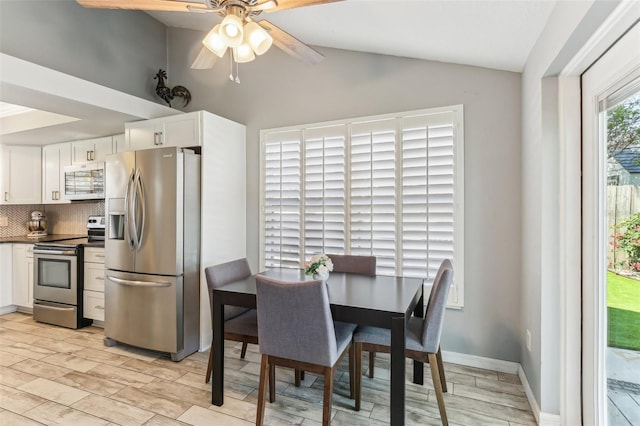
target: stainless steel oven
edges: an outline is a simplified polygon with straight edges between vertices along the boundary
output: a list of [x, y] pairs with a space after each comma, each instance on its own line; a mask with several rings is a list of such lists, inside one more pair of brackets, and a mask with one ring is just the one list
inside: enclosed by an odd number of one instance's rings
[[83, 244], [88, 241], [85, 239], [45, 243], [37, 243], [34, 247], [34, 295], [33, 314], [34, 320], [71, 328], [78, 328], [88, 325], [92, 322], [83, 317]]

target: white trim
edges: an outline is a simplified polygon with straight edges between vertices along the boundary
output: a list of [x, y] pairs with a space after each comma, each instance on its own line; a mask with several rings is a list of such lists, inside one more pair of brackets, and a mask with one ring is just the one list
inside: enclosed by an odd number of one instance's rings
[[456, 364], [472, 367], [496, 371], [511, 374], [517, 374], [522, 369], [519, 363], [515, 362], [501, 360], [466, 354], [446, 351], [442, 351], [442, 357], [444, 362]]
[[[559, 278], [561, 283], [560, 318], [561, 322], [560, 397], [560, 415], [559, 424], [581, 424], [584, 392], [581, 373], [582, 349], [582, 267], [581, 263], [582, 243], [581, 230], [582, 214], [581, 175], [582, 171], [580, 156], [582, 140], [581, 133], [581, 110], [580, 75], [596, 61], [638, 18], [637, 2], [624, 0], [609, 16], [588, 41], [560, 73], [558, 105], [560, 117], [559, 123], [560, 143], [559, 151], [560, 221]], [[540, 417], [536, 414], [539, 410], [534, 398], [529, 398], [540, 425], [548, 416]]]
[[541, 412], [527, 378], [522, 366], [518, 363], [518, 369], [517, 373], [525, 392], [528, 401], [535, 418], [539, 426], [559, 426], [563, 425], [562, 419], [560, 415]]
[[15, 305], [10, 305], [0, 308], [0, 315], [3, 315], [15, 312], [17, 311], [17, 306]]

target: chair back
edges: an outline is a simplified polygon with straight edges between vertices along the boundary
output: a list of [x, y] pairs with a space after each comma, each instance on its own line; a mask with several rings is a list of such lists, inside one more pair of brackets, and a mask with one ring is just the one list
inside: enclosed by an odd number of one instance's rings
[[[248, 262], [246, 258], [243, 258], [232, 261], [212, 266], [205, 268], [205, 272], [207, 283], [210, 302], [210, 307], [213, 307], [213, 289], [214, 289], [229, 283], [247, 278], [252, 275]], [[224, 311], [224, 321], [233, 318], [249, 310], [249, 308], [230, 306], [225, 306]]]
[[326, 366], [333, 366], [338, 357], [336, 338], [326, 284], [322, 281], [310, 281], [292, 282], [282, 281], [256, 274], [256, 298], [258, 318], [258, 340], [261, 353], [268, 355]]
[[333, 254], [328, 254], [333, 264], [333, 271], [336, 272], [352, 273], [370, 276], [376, 276], [376, 257], [374, 256], [339, 255]]
[[452, 283], [453, 273], [453, 268], [450, 260], [446, 259], [442, 262], [433, 283], [428, 302], [422, 339], [425, 351], [431, 353], [436, 353], [440, 344], [440, 340], [443, 324], [444, 315], [449, 291]]

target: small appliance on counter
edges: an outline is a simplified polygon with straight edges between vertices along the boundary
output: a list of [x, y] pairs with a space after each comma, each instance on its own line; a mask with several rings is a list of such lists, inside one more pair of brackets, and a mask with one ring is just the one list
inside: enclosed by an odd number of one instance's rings
[[37, 211], [33, 211], [31, 214], [31, 219], [27, 223], [28, 228], [30, 232], [27, 236], [30, 238], [37, 238], [48, 235], [46, 230], [47, 222], [44, 213]]
[[90, 216], [87, 223], [88, 237], [51, 242], [39, 242], [34, 245], [34, 290], [33, 317], [35, 321], [52, 324], [75, 329], [90, 325], [93, 321], [84, 317], [83, 302], [84, 278], [84, 246], [91, 243], [103, 242], [105, 233], [105, 216]]

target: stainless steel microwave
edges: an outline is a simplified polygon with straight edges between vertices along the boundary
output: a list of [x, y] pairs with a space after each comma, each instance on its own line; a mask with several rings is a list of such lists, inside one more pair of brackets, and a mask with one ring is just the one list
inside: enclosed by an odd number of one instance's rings
[[104, 199], [105, 191], [105, 166], [104, 162], [92, 162], [64, 167], [64, 195], [67, 200], [81, 200]]

